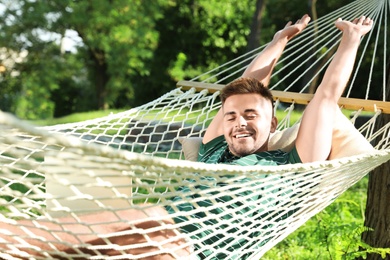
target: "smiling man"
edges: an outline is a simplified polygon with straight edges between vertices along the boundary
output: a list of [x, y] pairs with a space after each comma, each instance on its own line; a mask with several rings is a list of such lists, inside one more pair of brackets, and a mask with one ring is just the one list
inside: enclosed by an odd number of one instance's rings
[[[301, 162], [295, 148], [289, 153], [285, 153], [280, 150], [268, 151], [268, 141], [271, 133], [276, 130], [277, 120], [273, 111], [273, 98], [271, 92], [259, 80], [252, 78], [240, 78], [227, 85], [221, 92], [221, 99], [223, 103], [223, 109], [219, 112], [222, 120], [221, 129], [217, 128], [218, 132], [222, 130], [223, 134], [216, 137], [201, 146], [199, 160], [208, 163], [229, 163], [241, 165], [275, 165]], [[206, 131], [205, 141], [209, 138]]]
[[[270, 136], [276, 129], [277, 120], [274, 114], [272, 94], [267, 87], [273, 69], [288, 41], [305, 28], [310, 20], [309, 16], [305, 15], [294, 24], [288, 23], [284, 29], [276, 33], [273, 40], [252, 62], [245, 71], [242, 77], [226, 85], [220, 93], [222, 106], [206, 130], [199, 152], [198, 161], [208, 163], [218, 163], [244, 166], [257, 165], [279, 165], [326, 160], [331, 152], [333, 129], [341, 112], [337, 103], [344, 90], [352, 71], [361, 37], [371, 30], [373, 22], [370, 18], [361, 17], [351, 21], [337, 20], [335, 24], [338, 29], [343, 32], [339, 47], [324, 76], [313, 99], [308, 105], [302, 118], [295, 145], [291, 151], [269, 150], [268, 143]], [[279, 215], [271, 210], [262, 212], [253, 207], [264, 198], [270, 208], [272, 204], [282, 204], [286, 198], [304, 196], [299, 190], [293, 192], [293, 184], [285, 183], [287, 187], [282, 193], [277, 186], [261, 190], [262, 185], [258, 185], [258, 190], [253, 185], [253, 181], [243, 177], [236, 182], [246, 183], [247, 189], [237, 191], [232, 183], [219, 182], [217, 185], [226, 189], [224, 194], [212, 191], [208, 185], [197, 185], [195, 180], [189, 180], [188, 186], [193, 185], [200, 191], [194, 195], [185, 185], [181, 190], [188, 198], [192, 197], [194, 203], [188, 203], [180, 197], [173, 199], [177, 203], [177, 211], [168, 208], [168, 213], [187, 212], [196, 212], [201, 207], [201, 212], [194, 214], [184, 214], [173, 219], [176, 224], [186, 223], [179, 231], [190, 234], [197, 243], [193, 247], [199, 252], [198, 257], [202, 259], [249, 259], [251, 254], [241, 255], [241, 250], [252, 246], [255, 237], [264, 235], [256, 223], [251, 223], [249, 219], [254, 219], [260, 223], [264, 223], [266, 214], [276, 214], [278, 220], [288, 217], [291, 212]], [[252, 226], [250, 231], [236, 227], [241, 225]], [[213, 250], [222, 248], [217, 255]], [[221, 216], [217, 220], [208, 216]], [[224, 225], [225, 221], [230, 221], [232, 225]], [[238, 222], [233, 224], [233, 214]], [[241, 223], [237, 216], [244, 216]], [[244, 240], [241, 235], [248, 231]], [[257, 182], [264, 182], [260, 177]], [[216, 202], [211, 202], [210, 197]], [[212, 244], [212, 249], [207, 248]]]
[[213, 120], [205, 133], [199, 154], [198, 161], [212, 163], [228, 163], [242, 165], [277, 165], [291, 163], [303, 163], [326, 160], [331, 152], [333, 129], [341, 112], [337, 104], [351, 75], [361, 37], [371, 30], [373, 23], [371, 19], [363, 16], [350, 21], [339, 19], [335, 22], [335, 26], [343, 33], [338, 49], [323, 78], [312, 100], [307, 107], [302, 118], [295, 145], [291, 152], [273, 151], [268, 151], [268, 141], [271, 133], [275, 131], [277, 123], [273, 110], [273, 98], [267, 87], [271, 73], [284, 48], [289, 40], [306, 27], [310, 20], [310, 16], [304, 15], [293, 27], [290, 22], [283, 30], [276, 33], [273, 40], [251, 63], [240, 78], [228, 84], [221, 92], [222, 107]]

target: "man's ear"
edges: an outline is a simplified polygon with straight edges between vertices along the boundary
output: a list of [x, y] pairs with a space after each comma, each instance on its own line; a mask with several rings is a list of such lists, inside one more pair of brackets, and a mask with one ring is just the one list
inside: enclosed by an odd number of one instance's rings
[[275, 132], [278, 124], [278, 121], [276, 117], [274, 115], [271, 120], [271, 127], [270, 132], [273, 133]]

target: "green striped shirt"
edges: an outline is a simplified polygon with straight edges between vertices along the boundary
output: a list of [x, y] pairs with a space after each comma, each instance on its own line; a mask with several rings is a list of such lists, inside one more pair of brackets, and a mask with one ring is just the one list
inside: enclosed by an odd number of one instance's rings
[[233, 156], [228, 150], [228, 145], [223, 135], [212, 140], [206, 144], [202, 143], [200, 149], [198, 157], [198, 161], [213, 164], [219, 163], [239, 165], [243, 166], [264, 165], [281, 165], [288, 164], [301, 163], [301, 161], [296, 150], [295, 145], [291, 152], [284, 152], [280, 150], [268, 151], [262, 152], [241, 157]]
[[[197, 250], [202, 252], [197, 254], [198, 259], [211, 259], [215, 260], [224, 259], [248, 259], [252, 255], [248, 254], [242, 255], [241, 250], [245, 248], [254, 248], [260, 244], [254, 245], [249, 239], [255, 237], [262, 237], [262, 229], [254, 228], [258, 225], [251, 224], [253, 220], [261, 222], [267, 215], [277, 213], [267, 210], [266, 206], [254, 207], [253, 202], [260, 204], [263, 202], [258, 202], [263, 196], [267, 196], [267, 205], [271, 203], [278, 204], [282, 203], [280, 195], [275, 196], [274, 193], [279, 192], [279, 188], [275, 188], [272, 186], [256, 185], [256, 183], [247, 184], [245, 190], [242, 190], [237, 193], [236, 188], [232, 188], [222, 194], [212, 189], [215, 185], [220, 187], [229, 185], [230, 184], [220, 182], [216, 183], [211, 176], [205, 177], [203, 175], [202, 180], [210, 180], [210, 185], [199, 184], [195, 179], [187, 179], [179, 189], [183, 195], [171, 199], [176, 205], [176, 210], [170, 206], [165, 207], [169, 213], [179, 212], [195, 212], [197, 208], [202, 208], [202, 211], [190, 215], [186, 214], [174, 218], [175, 223], [187, 223], [181, 227], [181, 232], [189, 233], [194, 240], [198, 242], [194, 245]], [[301, 162], [295, 148], [289, 154], [279, 150], [275, 151], [263, 152], [242, 157], [237, 157], [228, 153], [227, 144], [224, 136], [219, 136], [206, 144], [202, 144], [199, 153], [198, 161], [212, 164], [221, 163], [239, 165], [245, 166], [250, 165], [277, 165]], [[267, 177], [266, 173], [262, 176], [257, 176], [258, 182], [263, 182], [262, 179]], [[244, 217], [236, 218], [227, 212], [234, 211], [234, 215], [240, 215]], [[241, 183], [246, 183], [252, 181], [246, 178], [238, 181]], [[283, 219], [291, 213], [284, 213], [284, 215], [279, 215], [278, 219]], [[285, 191], [285, 197], [290, 197], [291, 190]], [[234, 197], [241, 197], [240, 201], [232, 202]], [[245, 235], [248, 239], [236, 239], [249, 232], [250, 233]], [[202, 223], [197, 223], [190, 219], [201, 219]], [[214, 250], [219, 248], [223, 250], [219, 253], [215, 254]], [[244, 227], [249, 225], [253, 226], [251, 231]], [[221, 224], [227, 221], [232, 225], [227, 225]], [[220, 204], [220, 207], [213, 207], [216, 203]], [[281, 177], [276, 176], [272, 179], [278, 179]], [[213, 227], [212, 229], [204, 228], [208, 226]], [[207, 246], [212, 245], [213, 250]], [[234, 226], [241, 226], [241, 228], [233, 227]], [[209, 197], [214, 197], [213, 201]], [[262, 244], [266, 242], [259, 242]], [[231, 192], [232, 196], [228, 193]]]

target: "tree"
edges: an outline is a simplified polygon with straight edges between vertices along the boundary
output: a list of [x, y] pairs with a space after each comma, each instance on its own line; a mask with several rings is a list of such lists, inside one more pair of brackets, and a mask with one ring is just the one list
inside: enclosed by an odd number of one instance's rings
[[253, 16], [252, 21], [250, 33], [248, 40], [247, 50], [250, 51], [258, 47], [260, 42], [260, 38], [262, 25], [262, 17], [264, 14], [265, 9], [267, 0], [257, 0], [256, 3], [256, 9]]
[[[367, 200], [365, 214], [365, 221], [364, 225], [370, 229], [362, 233], [362, 240], [367, 244], [373, 247], [380, 248], [390, 248], [390, 207], [388, 206], [390, 199], [390, 162], [388, 161], [375, 169], [369, 174], [369, 178], [367, 194]], [[382, 114], [376, 125], [376, 131], [385, 125], [390, 122], [390, 114]], [[383, 259], [381, 255], [377, 254], [368, 254], [367, 259], [372, 260]], [[387, 82], [387, 95], [386, 100], [389, 100], [390, 82], [390, 76]], [[388, 66], [387, 71], [388, 71], [387, 75], [390, 75], [390, 66]]]
[[[8, 50], [14, 52], [27, 51], [28, 55], [24, 61], [16, 68], [20, 74], [13, 78], [21, 88], [18, 92], [16, 86], [13, 92], [19, 96], [17, 103], [18, 111], [14, 111], [22, 117], [33, 118], [38, 115], [38, 104], [46, 104], [49, 110], [53, 110], [53, 102], [48, 101], [56, 90], [76, 85], [81, 86], [80, 80], [84, 80], [85, 93], [92, 91], [95, 95], [96, 105], [88, 109], [105, 108], [113, 104], [117, 97], [123, 93], [130, 99], [133, 95], [133, 87], [129, 79], [132, 74], [148, 75], [147, 63], [152, 56], [158, 42], [158, 33], [154, 28], [156, 20], [161, 18], [160, 9], [161, 5], [169, 5], [172, 1], [155, 1], [151, 2], [122, 0], [114, 1], [105, 0], [96, 2], [88, 1], [38, 1], [18, 0], [2, 2], [6, 7], [1, 17], [0, 26], [2, 30], [0, 37], [0, 43]], [[71, 53], [67, 54], [77, 56], [78, 60], [66, 58], [60, 51], [59, 42], [67, 30], [75, 30], [82, 39], [83, 44], [77, 47], [77, 54]], [[67, 78], [70, 74], [64, 73], [63, 69], [70, 66], [74, 76]], [[27, 111], [31, 114], [24, 114], [20, 111]], [[50, 116], [47, 113], [39, 116]], [[82, 67], [86, 68], [78, 71]]]
[[[51, 99], [51, 93], [60, 88], [66, 88], [70, 85], [65, 84], [61, 84], [65, 78], [69, 78], [68, 82], [73, 81], [72, 77], [78, 73], [73, 70], [74, 66], [69, 63], [69, 59], [61, 54], [59, 44], [60, 35], [53, 33], [50, 29], [56, 17], [55, 13], [50, 13], [48, 6], [31, 1], [2, 1], [2, 4], [5, 8], [3, 13], [1, 13], [0, 26], [2, 29], [0, 35], [0, 45], [4, 46], [3, 51], [2, 63], [4, 63], [5, 69], [0, 78], [0, 101], [3, 110], [15, 113], [19, 117], [27, 119], [32, 119], [52, 117], [55, 109], [54, 103]], [[80, 64], [79, 60], [72, 63]]]
[[[95, 2], [66, 0], [62, 1], [38, 1], [18, 0], [4, 2], [7, 7], [1, 18], [0, 24], [4, 33], [0, 37], [1, 44], [11, 50], [18, 52], [26, 50], [29, 54], [19, 68], [20, 75], [14, 79], [19, 83], [15, 84], [14, 91], [24, 102], [22, 107], [19, 103], [13, 107], [18, 107], [22, 117], [31, 118], [38, 114], [37, 108], [33, 106], [34, 100], [45, 99], [48, 107], [55, 110], [54, 115], [62, 115], [77, 105], [72, 97], [65, 97], [77, 93], [89, 94], [82, 99], [91, 103], [96, 101], [96, 106], [89, 106], [89, 109], [101, 109], [114, 106], [121, 107], [140, 104], [153, 99], [174, 86], [175, 81], [184, 78], [190, 78], [230, 59], [244, 50], [249, 29], [248, 22], [255, 6], [251, 5], [251, 0], [243, 1], [234, 0], [226, 2], [198, 0], [170, 1], [163, 0], [150, 2], [125, 0], [111, 1], [107, 0]], [[59, 41], [67, 30], [74, 30], [82, 40], [82, 44], [77, 46], [77, 52], [64, 55], [60, 51]], [[29, 115], [21, 113], [25, 110], [29, 111]], [[16, 85], [20, 85], [21, 90], [17, 91]], [[29, 91], [34, 85], [35, 91]], [[47, 117], [49, 113], [39, 115]], [[42, 38], [42, 34], [50, 37]], [[40, 93], [37, 98], [34, 93]], [[31, 78], [31, 74], [38, 75]], [[60, 103], [63, 108], [58, 109]], [[46, 103], [41, 100], [39, 104]], [[53, 101], [57, 104], [55, 109]]]
[[132, 81], [141, 86], [155, 86], [155, 88], [135, 87], [138, 105], [145, 102], [145, 96], [153, 99], [158, 97], [175, 87], [177, 81], [196, 77], [246, 52], [247, 38], [250, 32], [250, 23], [255, 7], [253, 0], [210, 1], [206, 0], [179, 0], [173, 5], [161, 10], [164, 18], [158, 20], [156, 28], [160, 34], [159, 44], [149, 64], [150, 76], [140, 76]]
[[56, 23], [63, 27], [75, 30], [82, 39], [84, 44], [82, 50], [86, 59], [91, 79], [96, 79], [93, 81], [96, 89], [97, 101], [97, 109], [103, 109], [112, 105], [121, 93], [129, 98], [133, 98], [134, 87], [130, 79], [131, 75], [137, 74], [150, 76], [147, 66], [158, 44], [159, 34], [154, 28], [157, 20], [162, 18], [160, 10], [165, 4], [169, 5], [171, 1], [155, 1], [151, 2], [122, 0], [114, 1], [85, 1], [50, 1], [56, 11], [65, 10]]

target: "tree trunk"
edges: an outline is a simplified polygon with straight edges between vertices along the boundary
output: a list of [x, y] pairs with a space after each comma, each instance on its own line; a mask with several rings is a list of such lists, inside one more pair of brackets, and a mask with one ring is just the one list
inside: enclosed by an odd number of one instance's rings
[[[369, 245], [375, 247], [386, 248], [390, 248], [390, 209], [389, 205], [390, 197], [390, 161], [377, 168], [369, 174], [369, 179], [367, 201], [365, 215], [365, 226], [370, 228], [373, 230], [363, 232], [362, 236], [362, 240]], [[367, 254], [367, 260], [383, 259], [380, 254]], [[381, 121], [389, 121], [390, 116], [388, 115], [383, 116]]]
[[[390, 160], [377, 168], [370, 173], [369, 177], [365, 215], [365, 221], [364, 225], [372, 230], [365, 231], [362, 235], [362, 240], [369, 245], [373, 247], [384, 248], [390, 248], [390, 209], [389, 205], [390, 199]], [[390, 115], [386, 114], [382, 114], [376, 126], [376, 130], [388, 123], [390, 120]], [[380, 254], [368, 254], [366, 259], [370, 260], [383, 259]], [[386, 100], [389, 100], [390, 83], [388, 79], [387, 86], [387, 95]], [[390, 70], [388, 66], [388, 71], [387, 75], [389, 75]], [[388, 255], [386, 259], [390, 259]]]
[[96, 86], [97, 102], [98, 108], [99, 110], [108, 109], [108, 103], [106, 102], [107, 92], [107, 86], [109, 79], [108, 73], [107, 72], [108, 68], [106, 63], [102, 64], [97, 64], [95, 68], [96, 70]]
[[257, 0], [256, 3], [256, 10], [253, 17], [252, 22], [250, 29], [251, 29], [250, 34], [248, 38], [248, 42], [247, 49], [249, 51], [253, 50], [258, 47], [259, 47], [260, 41], [260, 36], [262, 25], [262, 21], [261, 17], [266, 5], [266, 0]]
[[108, 68], [107, 63], [105, 59], [105, 56], [104, 51], [99, 51], [94, 50], [96, 51], [91, 51], [92, 60], [94, 61], [93, 68], [94, 77], [95, 81], [95, 85], [97, 101], [97, 109], [101, 110], [106, 109], [108, 109], [108, 106], [106, 102], [107, 90], [107, 86], [109, 79]]

